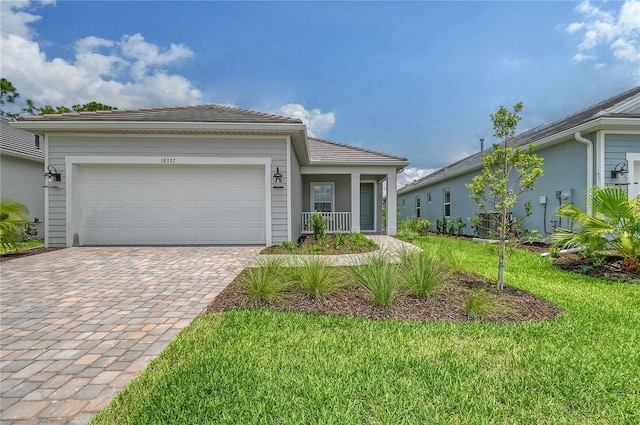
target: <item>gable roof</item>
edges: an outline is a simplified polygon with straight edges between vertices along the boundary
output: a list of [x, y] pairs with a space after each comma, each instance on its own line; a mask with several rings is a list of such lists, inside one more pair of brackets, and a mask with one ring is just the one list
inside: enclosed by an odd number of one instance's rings
[[201, 105], [197, 106], [171, 107], [130, 109], [105, 111], [96, 111], [75, 113], [53, 114], [34, 116], [20, 117], [18, 121], [119, 121], [138, 122], [142, 121], [153, 122], [192, 122], [257, 123], [296, 123], [301, 125], [302, 121], [298, 119], [251, 111], [219, 105]]
[[[522, 146], [533, 144], [536, 148], [568, 140], [574, 137], [575, 132], [590, 131], [595, 131], [612, 124], [623, 125], [636, 130], [640, 130], [640, 85], [627, 91], [591, 106], [581, 111], [549, 124], [544, 124], [524, 132], [516, 136], [508, 142], [510, 146]], [[405, 193], [482, 167], [482, 156], [480, 152], [448, 165], [420, 179], [413, 181], [398, 190], [398, 194]], [[484, 150], [490, 152], [491, 148]]]
[[218, 105], [201, 105], [180, 107], [84, 112], [21, 117], [12, 124], [16, 127], [30, 130], [40, 134], [48, 132], [133, 133], [160, 133], [177, 134], [188, 133], [211, 134], [249, 134], [256, 135], [273, 134], [290, 136], [301, 165], [378, 165], [395, 166], [398, 170], [409, 164], [406, 159], [358, 147], [307, 137], [306, 128], [300, 119], [281, 116]]
[[377, 165], [383, 163], [386, 165], [394, 165], [406, 166], [408, 163], [406, 158], [396, 156], [363, 148], [343, 144], [331, 141], [308, 137], [309, 145], [309, 154], [311, 163], [321, 163], [324, 165], [342, 165], [355, 162], [362, 163], [368, 163]]
[[35, 146], [35, 134], [26, 131], [13, 128], [8, 121], [4, 119], [0, 119], [0, 149], [3, 155], [8, 155], [41, 161], [44, 162], [44, 150]]

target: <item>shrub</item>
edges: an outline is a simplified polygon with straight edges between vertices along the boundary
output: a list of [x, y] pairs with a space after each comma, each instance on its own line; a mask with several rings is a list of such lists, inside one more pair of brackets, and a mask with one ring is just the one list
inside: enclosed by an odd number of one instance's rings
[[483, 320], [490, 314], [496, 311], [497, 307], [497, 303], [494, 296], [484, 289], [477, 289], [471, 293], [465, 305], [465, 313], [470, 320]]
[[311, 257], [303, 262], [300, 266], [295, 268], [294, 272], [297, 283], [302, 287], [306, 294], [317, 299], [322, 299], [329, 293], [338, 288], [341, 284], [339, 276], [335, 268], [328, 266], [326, 262], [322, 259], [317, 257]]
[[453, 236], [461, 236], [463, 231], [466, 226], [462, 218], [456, 217], [441, 217], [436, 220], [436, 233]]
[[554, 247], [570, 248], [581, 246], [587, 248], [587, 254], [604, 249], [612, 249], [624, 258], [623, 264], [628, 271], [635, 272], [639, 271], [638, 260], [640, 253], [640, 198], [629, 199], [626, 191], [617, 187], [609, 187], [605, 188], [594, 188], [590, 194], [593, 210], [593, 215], [588, 215], [572, 204], [564, 204], [557, 210], [556, 215], [571, 219], [580, 229], [576, 231], [563, 228], [556, 229], [552, 236]]
[[283, 265], [283, 261], [279, 259], [270, 259], [266, 260], [260, 259], [258, 263], [257, 267], [248, 268], [242, 279], [242, 283], [246, 294], [250, 299], [257, 303], [266, 303], [279, 300], [284, 296], [285, 291], [289, 289], [291, 285], [291, 281]]
[[405, 230], [400, 230], [396, 235], [397, 238], [407, 241], [411, 242], [418, 238], [420, 235], [416, 232]]
[[347, 235], [341, 231], [336, 231], [334, 234], [334, 245], [335, 249], [339, 249], [342, 246], [346, 245], [347, 241]]
[[480, 288], [472, 291], [465, 305], [465, 312], [470, 320], [476, 320], [480, 321], [488, 319], [491, 316], [497, 314], [516, 314], [515, 310], [504, 304], [493, 294], [485, 288]]
[[281, 243], [281, 247], [287, 250], [291, 251], [297, 248], [298, 247], [297, 242], [293, 241], [285, 241]]
[[403, 290], [401, 283], [399, 266], [390, 262], [388, 258], [381, 254], [372, 255], [368, 264], [361, 264], [353, 267], [353, 277], [365, 290], [377, 305], [386, 308], [390, 307], [397, 299], [403, 295]]
[[412, 252], [404, 254], [402, 260], [403, 267], [402, 274], [403, 280], [410, 293], [422, 298], [426, 298], [435, 294], [445, 278], [449, 275], [449, 271], [444, 267], [440, 260], [436, 258], [433, 254], [427, 251], [421, 251], [419, 252]]
[[398, 228], [399, 232], [407, 232], [416, 233], [422, 236], [427, 235], [430, 231], [431, 223], [428, 219], [411, 218], [400, 221]]
[[360, 249], [365, 247], [374, 246], [375, 242], [370, 239], [365, 235], [361, 233], [351, 233], [348, 237], [348, 241], [351, 245], [351, 248], [354, 250]]
[[318, 211], [314, 211], [312, 217], [312, 221], [311, 225], [314, 236], [317, 241], [326, 241], [327, 227], [327, 223], [322, 213]]
[[0, 252], [6, 252], [12, 250], [16, 250], [20, 248], [20, 243], [23, 238], [23, 234], [25, 227], [29, 220], [28, 211], [25, 205], [15, 200], [7, 198], [3, 198], [0, 202]]

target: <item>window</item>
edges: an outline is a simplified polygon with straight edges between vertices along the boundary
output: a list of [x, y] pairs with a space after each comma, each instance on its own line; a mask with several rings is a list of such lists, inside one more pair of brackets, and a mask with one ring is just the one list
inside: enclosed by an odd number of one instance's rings
[[418, 197], [417, 195], [415, 199], [416, 203], [416, 217], [419, 218], [421, 217], [421, 203], [419, 195]]
[[402, 199], [402, 206], [404, 209], [405, 205], [405, 199]]
[[312, 211], [328, 212], [332, 212], [334, 208], [334, 183], [312, 183], [311, 186], [312, 190], [312, 194], [311, 207]]
[[431, 193], [429, 191], [427, 194], [427, 203], [431, 203], [432, 199], [431, 197]]
[[450, 190], [451, 189], [447, 188], [443, 190], [444, 206], [444, 216], [446, 217], [450, 217], [451, 213], [451, 199]]

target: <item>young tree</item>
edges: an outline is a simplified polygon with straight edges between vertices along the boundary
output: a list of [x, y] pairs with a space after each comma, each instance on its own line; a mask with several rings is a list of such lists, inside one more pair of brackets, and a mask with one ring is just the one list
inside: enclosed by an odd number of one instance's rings
[[[521, 118], [519, 114], [523, 106], [522, 101], [513, 106], [512, 113], [502, 105], [496, 113], [490, 115], [494, 131], [494, 136], [502, 142], [493, 145], [493, 150], [483, 157], [483, 168], [481, 174], [474, 177], [472, 182], [466, 186], [472, 190], [471, 198], [478, 204], [481, 211], [485, 213], [490, 212], [497, 220], [498, 242], [499, 250], [497, 289], [504, 289], [504, 270], [506, 259], [506, 245], [511, 233], [513, 228], [510, 218], [510, 209], [516, 205], [518, 198], [523, 192], [533, 190], [535, 181], [543, 172], [542, 166], [543, 160], [533, 152], [533, 144], [527, 147], [517, 146], [509, 146], [509, 142], [515, 135], [517, 125]], [[525, 207], [527, 217], [530, 213], [530, 202]]]

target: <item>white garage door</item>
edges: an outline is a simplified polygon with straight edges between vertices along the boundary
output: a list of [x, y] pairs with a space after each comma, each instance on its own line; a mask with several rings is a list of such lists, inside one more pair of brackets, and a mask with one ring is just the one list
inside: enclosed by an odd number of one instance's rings
[[263, 166], [178, 165], [166, 166], [144, 165], [128, 166], [92, 166], [82, 166], [81, 172], [79, 206], [79, 240], [82, 245], [185, 244], [265, 244], [265, 187]]

